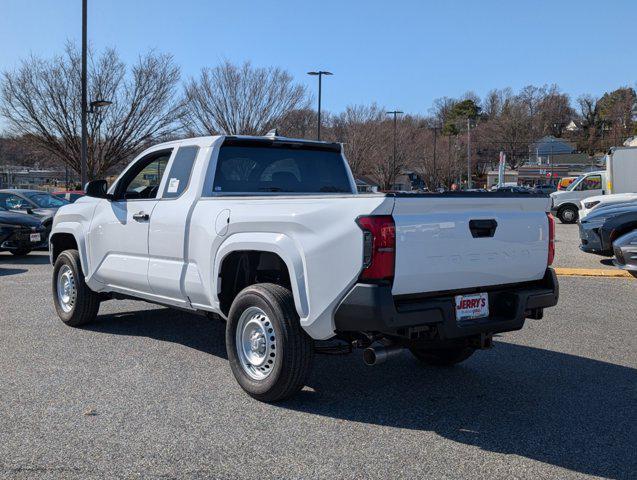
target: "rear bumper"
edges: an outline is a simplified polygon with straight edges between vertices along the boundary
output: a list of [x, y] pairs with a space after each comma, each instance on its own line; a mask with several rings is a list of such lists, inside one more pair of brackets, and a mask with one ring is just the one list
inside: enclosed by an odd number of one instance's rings
[[433, 331], [438, 339], [445, 340], [472, 336], [484, 333], [488, 334], [522, 329], [526, 318], [537, 317], [541, 309], [556, 305], [559, 297], [559, 288], [557, 278], [553, 269], [548, 268], [542, 280], [518, 285], [479, 289], [475, 290], [487, 291], [489, 296], [490, 317], [474, 320], [456, 321], [454, 295], [467, 292], [446, 292], [440, 296], [402, 299], [393, 298], [390, 286], [356, 284], [345, 297], [337, 308], [334, 317], [335, 327], [338, 332], [376, 332], [409, 336], [412, 329]]

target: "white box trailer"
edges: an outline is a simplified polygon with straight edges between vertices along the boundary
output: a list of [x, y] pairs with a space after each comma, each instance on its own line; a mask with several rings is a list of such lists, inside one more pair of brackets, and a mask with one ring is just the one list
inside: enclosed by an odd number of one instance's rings
[[610, 151], [606, 158], [607, 186], [605, 194], [632, 193], [637, 192], [637, 147], [613, 147]]

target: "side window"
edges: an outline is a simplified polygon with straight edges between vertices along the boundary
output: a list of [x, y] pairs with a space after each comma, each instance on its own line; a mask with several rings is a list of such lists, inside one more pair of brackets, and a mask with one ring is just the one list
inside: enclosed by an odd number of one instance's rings
[[187, 146], [180, 147], [176, 154], [167, 177], [167, 181], [165, 187], [162, 198], [177, 198], [185, 191], [189, 184], [192, 169], [199, 150], [198, 146]]
[[25, 209], [29, 207], [28, 203], [23, 199], [15, 195], [9, 194], [4, 200], [5, 205], [7, 209], [12, 209], [16, 210]]
[[593, 175], [593, 176], [586, 177], [582, 183], [582, 190], [597, 190], [602, 188], [602, 184], [601, 177], [600, 175]]
[[152, 154], [138, 161], [127, 173], [122, 179], [116, 190], [116, 196], [127, 200], [140, 199], [152, 199], [157, 197], [159, 187], [166, 167], [171, 154], [171, 150]]

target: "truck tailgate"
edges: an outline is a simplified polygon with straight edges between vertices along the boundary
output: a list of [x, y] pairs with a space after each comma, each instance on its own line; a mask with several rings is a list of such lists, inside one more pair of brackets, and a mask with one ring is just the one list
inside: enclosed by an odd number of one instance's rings
[[393, 213], [396, 229], [396, 247], [395, 274], [392, 293], [396, 295], [466, 289], [537, 280], [543, 277], [547, 267], [548, 249], [548, 221], [546, 213], [550, 208], [550, 199], [544, 196], [526, 195], [503, 195], [485, 193], [476, 195], [466, 194], [404, 196], [396, 195]]

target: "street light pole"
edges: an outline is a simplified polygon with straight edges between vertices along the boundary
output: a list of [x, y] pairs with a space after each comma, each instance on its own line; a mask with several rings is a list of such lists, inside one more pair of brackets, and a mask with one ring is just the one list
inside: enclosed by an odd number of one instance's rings
[[397, 115], [405, 113], [401, 111], [395, 110], [393, 111], [385, 112], [389, 115], [393, 115], [394, 142], [393, 143], [393, 154], [392, 175], [392, 184], [395, 180], [395, 176], [397, 161]]
[[436, 158], [437, 136], [437, 132], [438, 128], [437, 127], [433, 127], [434, 134], [433, 153], [433, 173], [432, 177], [434, 182], [434, 188], [437, 188], [437, 177], [436, 162]]
[[87, 0], [82, 0], [82, 54], [81, 77], [81, 163], [80, 168], [81, 172], [81, 187], [84, 188], [88, 180], [88, 171], [87, 158], [88, 154], [87, 121], [88, 106], [87, 103]]
[[321, 109], [322, 87], [322, 75], [334, 75], [328, 71], [324, 71], [318, 70], [320, 71], [314, 71], [308, 72], [308, 75], [314, 76], [318, 76], [318, 109], [317, 140], [320, 141], [321, 139]]
[[471, 147], [470, 143], [471, 139], [470, 132], [470, 118], [467, 118], [467, 189], [471, 189]]

